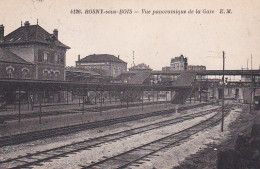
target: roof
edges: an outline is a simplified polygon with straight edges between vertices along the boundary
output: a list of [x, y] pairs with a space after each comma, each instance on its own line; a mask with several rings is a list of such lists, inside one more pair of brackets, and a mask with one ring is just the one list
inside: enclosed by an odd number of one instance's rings
[[9, 62], [13, 63], [28, 64], [33, 64], [31, 63], [26, 61], [12, 52], [6, 49], [0, 49], [0, 62]]
[[78, 73], [82, 73], [89, 74], [92, 76], [99, 76], [101, 75], [93, 71], [81, 68], [73, 67], [66, 67], [65, 70], [66, 68], [66, 72]]
[[197, 74], [193, 72], [182, 72], [178, 78], [171, 84], [174, 86], [181, 86], [190, 87], [193, 83], [195, 79]]
[[104, 77], [111, 76], [109, 72], [109, 71], [101, 69], [93, 68], [90, 70], [93, 71], [99, 74], [99, 75]]
[[171, 59], [171, 63], [175, 62], [184, 61], [186, 61], [184, 60], [188, 58], [186, 58], [182, 55], [178, 56], [180, 57], [175, 57]]
[[128, 79], [127, 83], [130, 84], [143, 84], [143, 83], [146, 79], [150, 77], [151, 73], [149, 72], [137, 72], [134, 76], [129, 79]]
[[79, 61], [76, 62], [89, 62], [93, 63], [108, 62], [112, 62], [125, 63], [127, 63], [117, 57], [113, 55], [107, 54], [93, 54], [88, 56], [87, 56], [84, 58], [83, 58]]
[[0, 43], [1, 44], [14, 44], [26, 42], [36, 42], [48, 44], [55, 44], [56, 46], [68, 49], [70, 49], [70, 47], [64, 44], [57, 39], [54, 35], [49, 33], [40, 26], [38, 25], [30, 25], [26, 26], [22, 26], [5, 36], [4, 41], [5, 42]]
[[150, 67], [143, 63], [136, 65], [128, 69], [131, 70], [152, 70]]

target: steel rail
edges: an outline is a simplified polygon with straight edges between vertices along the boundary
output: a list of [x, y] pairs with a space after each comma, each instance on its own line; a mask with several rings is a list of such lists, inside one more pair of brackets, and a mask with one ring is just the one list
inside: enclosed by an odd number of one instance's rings
[[[42, 162], [57, 158], [57, 157], [61, 157], [84, 150], [92, 148], [105, 143], [116, 141], [120, 139], [124, 138], [145, 132], [156, 129], [164, 127], [185, 121], [191, 119], [202, 116], [210, 114], [218, 110], [220, 110], [219, 106], [218, 108], [215, 108], [202, 111], [192, 114], [185, 115], [172, 119], [154, 123], [147, 125], [127, 130], [98, 137], [66, 145], [34, 153], [25, 155], [24, 156], [20, 156], [2, 161], [0, 161], [0, 164], [12, 163], [16, 161], [20, 161], [20, 159], [24, 159], [26, 161], [26, 159], [34, 159], [36, 160], [30, 162], [25, 162], [25, 164], [15, 166], [10, 168], [22, 168], [38, 164]], [[50, 154], [50, 156], [42, 158], [38, 157], [43, 154]], [[66, 148], [68, 149], [66, 152]]]

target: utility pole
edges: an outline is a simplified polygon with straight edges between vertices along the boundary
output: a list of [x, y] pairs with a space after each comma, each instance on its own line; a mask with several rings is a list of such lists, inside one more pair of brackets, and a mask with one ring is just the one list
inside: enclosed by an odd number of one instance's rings
[[224, 81], [225, 83], [224, 78], [225, 63], [225, 53], [223, 50], [223, 70], [222, 83], [223, 83], [222, 86], [222, 119], [221, 128], [221, 132], [223, 132], [224, 124]]
[[252, 59], [253, 59], [252, 54], [251, 53], [251, 71], [253, 68], [252, 64], [253, 65]]
[[249, 61], [247, 57], [247, 71], [248, 69], [248, 61]]
[[[251, 78], [251, 85], [250, 98], [250, 115], [252, 112], [252, 102], [254, 98], [255, 97], [251, 95], [253, 95], [254, 81], [254, 77], [252, 73]], [[251, 55], [251, 71], [252, 69], [252, 53]]]
[[255, 77], [252, 72], [251, 79], [251, 85], [250, 89], [251, 87], [250, 91], [251, 89], [250, 94], [250, 110], [249, 112], [251, 115], [252, 111], [252, 104], [255, 104], [254, 96], [255, 98], [254, 87]]

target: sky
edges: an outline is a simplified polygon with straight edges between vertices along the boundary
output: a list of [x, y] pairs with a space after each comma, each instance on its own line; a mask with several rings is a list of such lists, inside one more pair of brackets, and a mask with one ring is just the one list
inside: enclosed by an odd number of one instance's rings
[[[222, 51], [225, 51], [226, 58], [225, 63], [226, 69], [239, 69], [248, 67], [251, 68], [251, 55], [253, 69], [259, 69], [260, 65], [260, 55], [259, 51], [260, 43], [260, 0], [217, 0], [213, 1], [203, 0], [196, 0], [192, 1], [184, 0], [123, 0], [87, 0], [0, 0], [0, 24], [5, 25], [5, 35], [18, 28], [22, 22], [28, 21], [32, 24], [36, 24], [38, 19], [38, 24], [50, 33], [55, 29], [59, 29], [59, 40], [72, 48], [67, 51], [67, 57], [66, 62], [67, 66], [75, 66], [75, 62], [80, 54], [82, 58], [91, 54], [111, 54], [116, 56], [120, 55], [120, 58], [128, 63], [129, 68], [133, 62], [133, 52], [134, 50], [134, 64], [145, 63], [155, 70], [161, 70], [162, 67], [170, 65], [171, 58], [183, 55], [188, 58], [188, 65], [205, 65], [209, 69], [222, 69]], [[119, 11], [122, 9], [132, 10], [132, 14], [85, 14], [85, 10], [93, 9], [114, 10]], [[159, 14], [155, 15], [142, 13], [142, 9], [153, 11], [175, 10], [193, 10], [194, 14]], [[232, 14], [219, 14], [220, 9], [231, 9]], [[215, 12], [212, 14], [206, 13], [195, 14], [196, 9], [202, 11], [205, 10]], [[73, 9], [80, 9], [83, 14], [70, 14]]]

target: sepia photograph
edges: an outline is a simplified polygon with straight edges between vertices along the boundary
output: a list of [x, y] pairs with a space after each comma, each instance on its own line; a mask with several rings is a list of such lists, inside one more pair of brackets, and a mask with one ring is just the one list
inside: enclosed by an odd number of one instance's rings
[[0, 169], [144, 169], [260, 169], [260, 12], [260, 0], [196, 0], [192, 1], [184, 0], [70, 0], [0, 0]]

